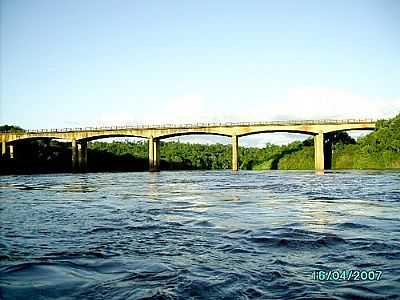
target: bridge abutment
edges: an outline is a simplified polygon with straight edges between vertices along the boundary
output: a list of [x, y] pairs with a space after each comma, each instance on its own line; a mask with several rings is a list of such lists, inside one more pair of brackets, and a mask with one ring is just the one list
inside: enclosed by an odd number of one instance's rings
[[235, 135], [233, 135], [232, 138], [232, 171], [238, 171], [238, 137]]
[[160, 143], [159, 139], [156, 139], [151, 136], [149, 139], [149, 171], [152, 172], [156, 172], [160, 171]]

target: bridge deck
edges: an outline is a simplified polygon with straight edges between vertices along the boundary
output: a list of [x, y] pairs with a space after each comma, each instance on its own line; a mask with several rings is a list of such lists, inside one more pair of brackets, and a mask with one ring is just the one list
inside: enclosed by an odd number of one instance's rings
[[309, 125], [333, 125], [356, 124], [367, 124], [376, 123], [376, 120], [370, 119], [345, 119], [341, 120], [329, 119], [325, 119], [321, 120], [299, 120], [277, 121], [244, 122], [227, 122], [223, 123], [219, 122], [209, 123], [176, 124], [140, 124], [112, 126], [84, 127], [53, 129], [31, 129], [19, 131], [14, 131], [8, 132], [0, 131], [0, 134], [7, 134], [11, 133], [18, 134], [41, 133], [52, 133], [56, 132], [61, 133], [76, 132], [99, 131], [133, 129], [167, 129], [204, 128], [227, 127], [238, 127], [273, 126]]

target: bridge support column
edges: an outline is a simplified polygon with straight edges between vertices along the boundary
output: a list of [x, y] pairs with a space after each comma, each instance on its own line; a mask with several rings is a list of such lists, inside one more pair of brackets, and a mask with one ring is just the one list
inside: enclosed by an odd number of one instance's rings
[[232, 138], [232, 171], [238, 171], [238, 137], [235, 135], [233, 135]]
[[156, 172], [160, 170], [160, 143], [158, 139], [154, 139], [152, 136], [149, 139], [149, 171], [152, 172]]
[[72, 156], [72, 171], [74, 172], [78, 171], [78, 150], [77, 143], [75, 139], [73, 139], [71, 144]]
[[154, 141], [154, 146], [153, 146], [155, 153], [155, 167], [157, 171], [160, 171], [160, 142], [158, 139]]
[[2, 144], [1, 151], [1, 158], [4, 159], [5, 159], [6, 153], [6, 140], [4, 135], [2, 135], [2, 139], [1, 140]]
[[77, 145], [78, 155], [78, 159], [79, 171], [84, 172], [87, 170], [87, 142], [85, 141], [83, 141], [78, 144]]
[[15, 158], [14, 149], [14, 145], [9, 145], [9, 157], [10, 159], [14, 159]]
[[315, 170], [318, 171], [323, 171], [324, 169], [324, 134], [325, 133], [321, 132], [320, 133], [314, 136], [314, 152]]
[[2, 145], [1, 156], [2, 159], [5, 159], [6, 153], [6, 142], [4, 141], [2, 141]]

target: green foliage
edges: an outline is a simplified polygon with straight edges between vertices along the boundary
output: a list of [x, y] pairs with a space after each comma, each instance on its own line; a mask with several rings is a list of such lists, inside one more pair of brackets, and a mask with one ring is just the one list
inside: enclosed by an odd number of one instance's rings
[[24, 131], [24, 129], [20, 128], [22, 127], [11, 125], [1, 125], [0, 128], [0, 132], [15, 132]]
[[341, 145], [336, 145], [334, 148], [332, 159], [332, 168], [335, 169], [353, 169], [354, 167], [354, 161], [355, 155], [357, 155], [359, 147], [358, 145], [349, 145], [339, 144]]
[[356, 142], [353, 138], [348, 135], [348, 133], [341, 131], [337, 132], [335, 132], [331, 134], [328, 134], [326, 138], [326, 142], [332, 143], [335, 145], [340, 144], [344, 145], [351, 144], [355, 144]]
[[89, 144], [90, 149], [97, 151], [109, 152], [114, 154], [118, 156], [122, 156], [127, 154], [132, 155], [138, 158], [147, 158], [148, 152], [148, 145], [146, 141], [146, 143], [141, 141], [137, 142], [130, 142], [126, 141], [126, 142], [115, 141], [111, 143], [96, 141]]
[[378, 129], [374, 132], [360, 139], [359, 143], [362, 148], [362, 151], [369, 153], [373, 153], [387, 151], [391, 151], [396, 153], [400, 152], [400, 114], [394, 118], [390, 120], [380, 120], [377, 125]]
[[[361, 138], [356, 142], [344, 132], [339, 132], [332, 135], [328, 136], [327, 141], [333, 143], [332, 169], [378, 169], [399, 168], [400, 164], [400, 114], [394, 118], [389, 120], [378, 120], [375, 131]], [[313, 158], [311, 151], [307, 156], [304, 149], [284, 157], [279, 164], [279, 168], [286, 169], [303, 169], [312, 168]]]
[[278, 167], [279, 169], [290, 170], [301, 170], [314, 169], [314, 148], [310, 146], [308, 146], [300, 149], [294, 152], [288, 154], [282, 157], [279, 161]]
[[368, 168], [374, 169], [393, 168], [397, 168], [400, 164], [400, 114], [394, 118], [389, 120], [381, 120], [377, 122], [377, 130], [366, 136], [359, 139], [358, 144], [358, 152], [355, 156], [354, 164], [354, 168], [359, 168], [363, 169]]
[[221, 144], [214, 144], [210, 145], [182, 143], [178, 141], [176, 142], [161, 142], [160, 149], [161, 160], [167, 168], [177, 168], [192, 169], [227, 169], [231, 168], [231, 150], [230, 146]]
[[[161, 142], [160, 147], [161, 165], [162, 169], [231, 169], [231, 145], [215, 144], [208, 145], [202, 144], [194, 144], [177, 142]], [[263, 148], [249, 147], [239, 147], [239, 167], [243, 170], [251, 170], [255, 169], [259, 170], [274, 169], [278, 169], [278, 164], [280, 159], [289, 153], [296, 152], [304, 146], [301, 142], [295, 142], [285, 146], [280, 146], [268, 144]], [[131, 142], [113, 142], [109, 143], [103, 142], [91, 142], [89, 148], [93, 150], [111, 153], [119, 156], [130, 154], [137, 158], [147, 159], [148, 150], [147, 141]]]

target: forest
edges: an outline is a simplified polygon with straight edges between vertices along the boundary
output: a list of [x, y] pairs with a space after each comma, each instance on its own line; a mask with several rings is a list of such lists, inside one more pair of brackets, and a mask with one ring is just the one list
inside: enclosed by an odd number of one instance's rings
[[[376, 130], [360, 138], [356, 141], [345, 132], [338, 132], [327, 136], [327, 142], [332, 143], [333, 153], [331, 163], [331, 169], [400, 169], [400, 114], [391, 119], [378, 121]], [[15, 148], [15, 159], [0, 159], [0, 173], [32, 173], [67, 172], [71, 171], [71, 152], [70, 143], [53, 140], [40, 140], [36, 141], [20, 141]], [[313, 137], [302, 141], [298, 141], [285, 145], [276, 145], [268, 143], [262, 148], [252, 147], [239, 147], [239, 167], [243, 170], [305, 170], [314, 168], [314, 156]], [[196, 144], [173, 141], [165, 142], [161, 141], [161, 170], [214, 170], [231, 168], [231, 146], [222, 144]], [[88, 144], [88, 171], [92, 172], [101, 171], [143, 171], [148, 170], [148, 148], [147, 141], [115, 141], [111, 142], [93, 141]], [[0, 127], [0, 131], [19, 131], [24, 130], [17, 126], [4, 125]]]

